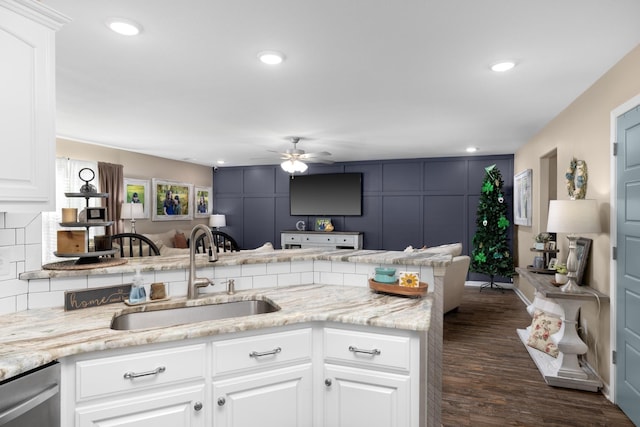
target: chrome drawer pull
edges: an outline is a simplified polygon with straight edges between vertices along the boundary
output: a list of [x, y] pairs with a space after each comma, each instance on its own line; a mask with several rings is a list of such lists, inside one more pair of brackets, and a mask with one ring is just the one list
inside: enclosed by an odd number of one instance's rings
[[350, 351], [354, 353], [361, 353], [376, 356], [381, 354], [381, 351], [378, 349], [367, 350], [359, 349], [358, 348], [353, 346], [349, 346], [349, 351]]
[[254, 351], [249, 354], [249, 357], [255, 358], [257, 357], [261, 357], [270, 355], [274, 355], [279, 353], [283, 350], [279, 347], [269, 351], [262, 352], [258, 352]]
[[160, 366], [154, 370], [143, 372], [138, 373], [130, 372], [125, 373], [124, 376], [125, 379], [134, 379], [140, 377], [148, 376], [157, 375], [166, 371], [166, 367], [164, 366]]

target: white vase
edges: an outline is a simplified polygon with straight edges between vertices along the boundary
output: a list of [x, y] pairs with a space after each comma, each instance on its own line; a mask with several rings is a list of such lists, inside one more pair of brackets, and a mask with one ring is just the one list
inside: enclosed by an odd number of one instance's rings
[[565, 274], [555, 273], [555, 282], [559, 284], [564, 284], [568, 282], [568, 276]]

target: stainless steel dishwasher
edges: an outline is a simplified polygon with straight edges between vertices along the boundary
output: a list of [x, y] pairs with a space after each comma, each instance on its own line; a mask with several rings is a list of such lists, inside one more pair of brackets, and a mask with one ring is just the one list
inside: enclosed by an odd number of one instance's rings
[[55, 362], [25, 373], [11, 379], [0, 382], [0, 426], [5, 427], [60, 427], [60, 365]]

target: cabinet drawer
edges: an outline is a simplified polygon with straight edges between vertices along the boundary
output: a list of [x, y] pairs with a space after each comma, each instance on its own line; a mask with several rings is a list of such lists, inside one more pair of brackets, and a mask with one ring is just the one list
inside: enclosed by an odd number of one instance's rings
[[340, 244], [347, 244], [351, 246], [355, 246], [356, 238], [357, 237], [351, 236], [336, 236], [335, 239], [335, 243]]
[[324, 344], [325, 358], [330, 360], [347, 362], [372, 367], [378, 366], [387, 368], [400, 369], [408, 371], [410, 367], [411, 346], [409, 337], [405, 337], [390, 335], [325, 328], [324, 333]]
[[335, 243], [335, 239], [334, 236], [330, 235], [304, 235], [302, 241], [304, 243], [318, 243], [331, 244]]
[[312, 329], [307, 329], [298, 330], [247, 337], [217, 342], [213, 342], [213, 358], [214, 362], [213, 375], [217, 375], [254, 368], [267, 367], [273, 365], [293, 361], [310, 359], [312, 349]]
[[293, 234], [284, 234], [283, 233], [282, 238], [283, 243], [300, 243], [301, 241], [301, 235]]
[[205, 377], [205, 344], [185, 347], [103, 358], [77, 362], [76, 367], [76, 401], [118, 393], [138, 390], [160, 385], [164, 385], [176, 382], [196, 379]]

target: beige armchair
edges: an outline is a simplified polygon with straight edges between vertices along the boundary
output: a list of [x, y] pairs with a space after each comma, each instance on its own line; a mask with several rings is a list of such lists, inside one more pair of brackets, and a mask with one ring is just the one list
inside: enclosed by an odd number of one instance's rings
[[443, 313], [446, 313], [457, 308], [461, 304], [466, 278], [470, 263], [470, 257], [465, 255], [453, 257], [452, 263], [448, 266], [444, 277], [443, 298]]

